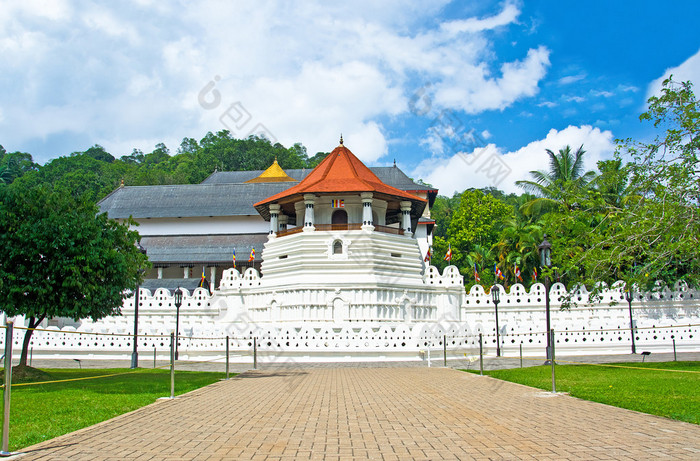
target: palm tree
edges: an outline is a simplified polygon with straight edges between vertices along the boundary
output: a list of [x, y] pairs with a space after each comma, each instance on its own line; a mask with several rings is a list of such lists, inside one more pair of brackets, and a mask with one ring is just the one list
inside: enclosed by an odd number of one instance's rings
[[539, 197], [525, 204], [528, 209], [537, 206], [563, 206], [568, 209], [572, 207], [571, 199], [577, 192], [586, 188], [596, 175], [593, 171], [583, 172], [583, 159], [585, 152], [582, 145], [573, 153], [569, 144], [555, 153], [549, 149], [545, 149], [550, 158], [550, 166], [549, 171], [536, 170], [530, 171], [533, 181], [524, 180], [516, 181], [516, 184], [528, 192], [533, 193]]

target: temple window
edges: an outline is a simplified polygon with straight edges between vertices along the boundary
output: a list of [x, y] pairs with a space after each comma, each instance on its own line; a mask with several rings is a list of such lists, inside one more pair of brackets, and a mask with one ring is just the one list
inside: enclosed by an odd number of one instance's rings
[[343, 252], [343, 245], [341, 240], [336, 240], [333, 244], [333, 254], [342, 254]]

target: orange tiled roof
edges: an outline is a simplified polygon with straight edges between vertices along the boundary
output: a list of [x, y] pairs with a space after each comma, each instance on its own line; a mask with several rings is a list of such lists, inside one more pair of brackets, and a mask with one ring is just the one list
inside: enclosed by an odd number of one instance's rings
[[255, 208], [274, 202], [279, 202], [291, 197], [309, 193], [317, 194], [350, 193], [370, 192], [402, 200], [409, 200], [415, 202], [426, 202], [426, 200], [404, 191], [390, 186], [384, 183], [348, 149], [342, 143], [330, 153], [323, 161], [298, 184], [282, 192], [272, 196], [255, 204]]

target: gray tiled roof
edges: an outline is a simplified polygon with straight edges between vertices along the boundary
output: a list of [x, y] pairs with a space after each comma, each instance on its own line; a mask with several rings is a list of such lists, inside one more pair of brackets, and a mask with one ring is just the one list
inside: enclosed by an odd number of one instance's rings
[[102, 212], [107, 212], [109, 217], [115, 219], [133, 217], [138, 218], [221, 216], [259, 216], [253, 204], [290, 187], [290, 183], [252, 183], [250, 184], [205, 184], [183, 185], [139, 186], [120, 187], [97, 204]]
[[195, 235], [143, 236], [140, 243], [146, 248], [148, 257], [152, 262], [160, 264], [176, 264], [221, 263], [225, 265], [232, 265], [233, 250], [235, 249], [238, 262], [247, 262], [252, 249], [255, 248], [257, 261], [261, 258], [264, 243], [268, 240], [268, 234], [228, 234], [224, 235]]
[[[191, 217], [212, 216], [259, 216], [253, 204], [285, 190], [295, 184], [290, 182], [250, 183], [244, 182], [260, 175], [262, 170], [250, 171], [215, 172], [200, 184], [183, 185], [127, 186], [118, 188], [98, 203], [101, 212], [106, 212], [112, 219], [137, 218]], [[370, 169], [386, 184], [407, 191], [426, 190], [426, 186], [415, 183], [397, 167], [375, 167]], [[302, 179], [312, 170], [292, 169], [284, 171], [297, 181]]]

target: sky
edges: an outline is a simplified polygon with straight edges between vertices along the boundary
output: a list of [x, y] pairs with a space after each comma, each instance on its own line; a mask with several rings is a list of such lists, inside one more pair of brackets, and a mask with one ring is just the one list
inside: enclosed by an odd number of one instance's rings
[[336, 148], [341, 132], [345, 146], [371, 167], [396, 164], [413, 178], [427, 181], [446, 195], [472, 187], [497, 187], [508, 192], [520, 192], [514, 181], [529, 178], [529, 170], [548, 169], [547, 149], [585, 146], [586, 169], [595, 169], [596, 161], [613, 157], [616, 139], [650, 140], [655, 134], [652, 125], [638, 121], [649, 96], [657, 93], [665, 76], [700, 83], [700, 2], [694, 1], [440, 1], [178, 1], [127, 0], [118, 2], [7, 0], [0, 2], [0, 144], [8, 151], [29, 152], [39, 164], [99, 144], [116, 157], [130, 154], [134, 148], [150, 153], [162, 141], [175, 154], [184, 136], [199, 140], [209, 131], [229, 130], [237, 139], [258, 134], [287, 146], [302, 142], [310, 156]]

